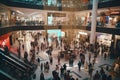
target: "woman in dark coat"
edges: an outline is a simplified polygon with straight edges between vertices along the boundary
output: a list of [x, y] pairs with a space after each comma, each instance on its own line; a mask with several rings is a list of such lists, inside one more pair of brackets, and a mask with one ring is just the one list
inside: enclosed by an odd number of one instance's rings
[[44, 75], [42, 72], [40, 75], [40, 80], [45, 80]]

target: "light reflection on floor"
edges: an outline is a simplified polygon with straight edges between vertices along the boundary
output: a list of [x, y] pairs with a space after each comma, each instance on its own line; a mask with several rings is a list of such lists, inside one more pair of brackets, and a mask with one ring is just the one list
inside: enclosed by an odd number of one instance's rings
[[[69, 64], [65, 64], [67, 65], [67, 70], [69, 70], [73, 68], [78, 68], [78, 65], [76, 64], [72, 66], [69, 66]], [[81, 70], [84, 69], [83, 65], [82, 67], [81, 65]]]

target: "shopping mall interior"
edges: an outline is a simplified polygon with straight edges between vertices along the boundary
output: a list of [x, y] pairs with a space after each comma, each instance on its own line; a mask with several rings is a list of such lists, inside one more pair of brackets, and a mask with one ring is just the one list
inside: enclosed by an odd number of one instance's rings
[[0, 0], [0, 80], [120, 80], [120, 0]]

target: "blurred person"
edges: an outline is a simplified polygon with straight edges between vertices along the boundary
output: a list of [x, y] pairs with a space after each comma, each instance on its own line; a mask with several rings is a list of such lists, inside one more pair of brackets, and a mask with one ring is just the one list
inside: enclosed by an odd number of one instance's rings
[[58, 65], [60, 65], [60, 55], [58, 53]]
[[64, 73], [64, 69], [63, 66], [61, 66], [60, 71], [60, 73], [61, 77], [62, 77]]
[[89, 53], [89, 63], [91, 59], [91, 53]]
[[45, 80], [44, 75], [42, 72], [40, 75], [40, 80]]
[[67, 67], [65, 63], [63, 66], [63, 67], [66, 72], [66, 70]]
[[108, 75], [107, 80], [112, 80], [112, 76], [110, 75]]
[[116, 28], [120, 28], [120, 15], [117, 19], [116, 25], [115, 26]]
[[43, 64], [42, 62], [40, 66], [41, 70], [42, 72], [43, 70]]
[[53, 58], [50, 54], [49, 61], [50, 59], [50, 61], [51, 66], [53, 62]]
[[100, 80], [100, 75], [98, 71], [99, 70], [97, 70], [93, 78], [93, 80]]
[[105, 71], [102, 75], [102, 79], [100, 80], [107, 80], [107, 74], [106, 76]]
[[79, 60], [78, 65], [79, 72], [81, 69], [81, 62]]
[[107, 53], [105, 52], [104, 52], [104, 59], [105, 61], [107, 57]]

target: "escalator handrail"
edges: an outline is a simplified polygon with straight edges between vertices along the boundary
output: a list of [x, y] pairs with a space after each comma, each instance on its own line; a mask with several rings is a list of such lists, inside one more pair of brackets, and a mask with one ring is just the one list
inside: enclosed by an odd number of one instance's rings
[[32, 66], [28, 64], [23, 61], [22, 61], [16, 57], [15, 57], [10, 54], [9, 56], [13, 59], [17, 61], [21, 64], [27, 67], [28, 68], [32, 69]]
[[23, 70], [27, 70], [27, 67], [24, 66], [20, 64], [16, 61], [9, 57], [4, 54], [5, 53], [0, 52], [0, 55], [4, 57], [6, 59], [12, 62], [23, 69]]
[[[10, 57], [16, 61], [17, 61], [22, 65], [23, 65], [28, 68], [32, 69], [32, 66], [22, 61], [16, 57], [17, 58], [13, 57], [10, 53], [9, 56]], [[5, 53], [4, 51], [0, 49], [0, 52]]]
[[12, 63], [4, 59], [1, 60], [4, 61], [8, 63], [10, 65], [14, 67], [23, 72], [26, 72]]
[[[26, 63], [23, 61], [22, 61], [16, 57], [12, 56], [12, 52], [9, 56], [13, 59], [13, 58], [20, 63], [26, 66], [27, 67], [32, 68], [32, 66], [31, 65]], [[4, 51], [0, 49], [0, 52], [5, 53]]]
[[10, 79], [11, 80], [18, 80], [12, 77], [8, 74], [4, 72], [1, 70], [0, 69], [0, 74], [1, 74]]

